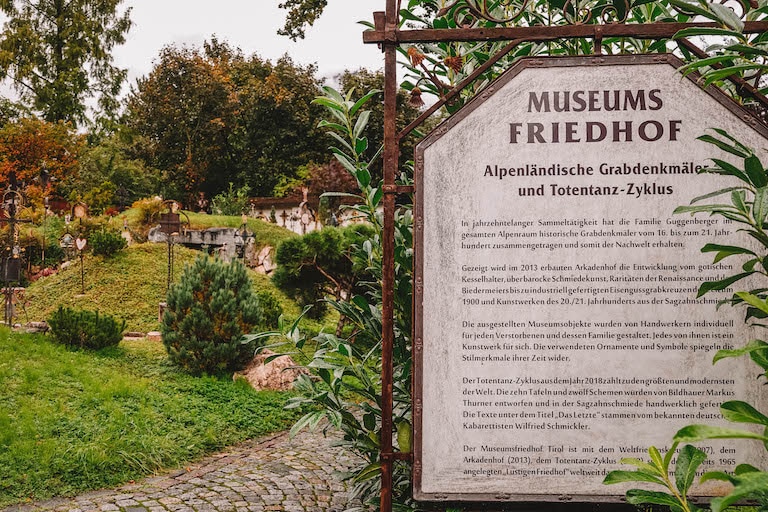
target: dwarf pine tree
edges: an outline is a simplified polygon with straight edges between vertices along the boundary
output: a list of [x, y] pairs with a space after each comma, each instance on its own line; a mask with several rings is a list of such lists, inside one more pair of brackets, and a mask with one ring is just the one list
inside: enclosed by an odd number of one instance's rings
[[162, 324], [162, 339], [171, 360], [193, 374], [216, 374], [240, 369], [254, 356], [255, 341], [243, 342], [241, 337], [263, 322], [258, 300], [244, 266], [237, 260], [227, 263], [217, 259], [202, 256], [185, 269], [178, 283], [171, 286], [167, 296], [167, 305]]

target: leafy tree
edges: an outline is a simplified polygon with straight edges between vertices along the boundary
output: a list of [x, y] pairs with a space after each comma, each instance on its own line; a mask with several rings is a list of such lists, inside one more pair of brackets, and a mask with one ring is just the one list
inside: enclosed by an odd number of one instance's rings
[[102, 210], [110, 206], [124, 208], [141, 198], [156, 194], [160, 186], [159, 173], [154, 169], [148, 168], [141, 160], [128, 158], [128, 149], [118, 133], [101, 140], [96, 144], [88, 146], [81, 153], [78, 172], [63, 183], [60, 191], [62, 195], [76, 201], [84, 201], [93, 209]]
[[127, 72], [114, 66], [111, 52], [116, 45], [122, 44], [131, 25], [128, 9], [121, 13], [117, 11], [123, 0], [1, 0], [0, 11], [8, 17], [0, 39], [0, 76], [11, 79], [24, 104], [41, 113], [44, 119], [50, 122], [67, 121], [77, 125], [85, 120], [87, 99], [97, 95], [99, 106], [105, 114], [113, 114], [119, 105], [117, 99]]
[[239, 104], [237, 132], [232, 140], [237, 156], [239, 181], [250, 186], [254, 194], [261, 196], [271, 195], [281, 177], [294, 177], [301, 166], [311, 162], [328, 162], [326, 135], [316, 127], [322, 118], [322, 109], [312, 103], [322, 83], [315, 75], [317, 70], [315, 66], [298, 66], [287, 56], [283, 56], [274, 63], [252, 56], [233, 65], [233, 77]]
[[[336, 300], [348, 300], [352, 293], [360, 289], [359, 282], [368, 280], [371, 276], [367, 273], [364, 263], [354, 256], [359, 247], [371, 234], [371, 227], [362, 224], [343, 228], [328, 227], [302, 236], [288, 239], [281, 243], [276, 252], [277, 269], [273, 275], [273, 282], [304, 305], [314, 304], [329, 295]], [[318, 317], [325, 309], [321, 307], [315, 307], [311, 312]]]
[[21, 105], [7, 98], [3, 97], [0, 100], [0, 127], [1, 127], [10, 122], [16, 122], [20, 120], [24, 117], [33, 117], [30, 111]]
[[58, 189], [62, 183], [76, 176], [78, 168], [78, 158], [84, 145], [84, 137], [75, 133], [71, 126], [63, 123], [53, 123], [31, 118], [24, 118], [17, 122], [9, 123], [0, 128], [0, 180], [7, 185], [10, 176], [14, 174], [22, 188], [35, 186], [39, 189], [47, 184], [54, 190]]
[[234, 54], [221, 52], [215, 55], [207, 44], [202, 52], [184, 47], [169, 46], [162, 49], [157, 63], [148, 77], [140, 79], [128, 99], [126, 123], [134, 133], [134, 154], [148, 166], [163, 170], [164, 195], [192, 202], [198, 194], [214, 195], [220, 190], [211, 182], [217, 176], [229, 176], [230, 154], [229, 137], [235, 126], [236, 98], [234, 89], [228, 77], [228, 66]]
[[312, 25], [320, 16], [327, 5], [327, 0], [287, 0], [279, 5], [279, 8], [288, 10], [285, 26], [282, 29], [278, 30], [278, 34], [287, 36], [294, 41], [304, 38], [306, 25]]
[[298, 168], [310, 161], [325, 161], [326, 140], [317, 128], [321, 111], [310, 104], [319, 86], [314, 67], [298, 67], [286, 56], [273, 64], [256, 56], [246, 57], [240, 51], [214, 39], [199, 49], [165, 47], [151, 74], [140, 81], [128, 100], [126, 121], [134, 135], [134, 154], [149, 166], [163, 170], [167, 196], [195, 202], [201, 194], [210, 198], [226, 190], [231, 182], [236, 189], [247, 185], [255, 195], [270, 195], [282, 176], [295, 176]]

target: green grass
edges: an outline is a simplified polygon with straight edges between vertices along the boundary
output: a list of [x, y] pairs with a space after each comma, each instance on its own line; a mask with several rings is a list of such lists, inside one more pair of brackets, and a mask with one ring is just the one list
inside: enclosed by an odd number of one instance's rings
[[193, 378], [168, 366], [162, 345], [146, 341], [122, 343], [119, 347], [97, 352], [74, 352], [52, 343], [44, 336], [13, 334], [2, 328], [0, 332], [0, 453], [0, 507], [33, 499], [73, 495], [87, 490], [118, 485], [151, 473], [161, 468], [176, 467], [210, 452], [243, 440], [286, 428], [296, 415], [282, 408], [289, 394], [275, 392], [257, 392], [239, 382], [209, 378]]
[[[158, 303], [164, 300], [167, 277], [167, 247], [163, 244], [141, 244], [132, 246], [108, 258], [86, 255], [84, 262], [85, 294], [81, 296], [80, 269], [80, 260], [74, 260], [71, 266], [54, 275], [39, 280], [27, 287], [25, 308], [16, 308], [21, 322], [44, 320], [61, 305], [74, 308], [95, 310], [125, 319], [128, 330], [145, 332], [158, 329]], [[175, 250], [175, 277], [179, 276], [185, 264], [192, 262], [198, 253], [176, 245]]]
[[[21, 322], [45, 320], [61, 305], [74, 308], [95, 310], [125, 319], [129, 331], [146, 332], [159, 329], [158, 314], [158, 303], [164, 300], [167, 275], [167, 245], [148, 243], [133, 245], [109, 258], [87, 255], [84, 260], [85, 274], [85, 294], [80, 297], [80, 262], [76, 259], [71, 266], [55, 275], [40, 279], [27, 288], [25, 306], [16, 308]], [[274, 285], [268, 277], [254, 272], [250, 272], [256, 290], [269, 290], [277, 298], [287, 318], [296, 318], [301, 311], [298, 305]], [[180, 246], [175, 246], [175, 280], [179, 277], [185, 265], [192, 262], [200, 253]], [[316, 332], [325, 327], [326, 331], [332, 328], [337, 317], [331, 313], [323, 322], [308, 322], [304, 325], [310, 330]]]

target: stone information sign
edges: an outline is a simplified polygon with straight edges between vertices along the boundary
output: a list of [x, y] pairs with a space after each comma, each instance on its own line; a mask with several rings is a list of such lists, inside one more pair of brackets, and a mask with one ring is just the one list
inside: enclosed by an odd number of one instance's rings
[[[715, 351], [743, 346], [755, 335], [743, 323], [744, 311], [726, 306], [716, 312], [716, 302], [741, 288], [695, 298], [700, 283], [738, 273], [739, 258], [713, 263], [712, 254], [699, 253], [705, 243], [746, 243], [734, 224], [717, 217], [672, 214], [695, 197], [736, 183], [701, 171], [712, 157], [742, 163], [697, 138], [711, 128], [721, 128], [760, 152], [768, 145], [764, 132], [741, 109], [716, 91], [705, 91], [675, 70], [682, 64], [671, 55], [523, 60], [421, 143], [416, 152], [417, 220], [415, 456], [414, 475], [416, 497], [423, 500], [617, 501], [628, 487], [601, 485], [607, 471], [632, 468], [618, 463], [624, 457], [645, 458], [649, 446], [668, 447], [676, 431], [689, 424], [727, 424], [719, 414], [719, 404], [730, 399], [766, 405], [765, 388], [755, 379], [759, 369], [747, 358], [731, 358], [712, 365]], [[709, 454], [703, 470], [732, 469], [737, 461], [765, 467], [764, 450], [749, 441], [720, 441], [699, 444]], [[699, 495], [716, 495], [724, 490], [707, 485], [696, 488]]]

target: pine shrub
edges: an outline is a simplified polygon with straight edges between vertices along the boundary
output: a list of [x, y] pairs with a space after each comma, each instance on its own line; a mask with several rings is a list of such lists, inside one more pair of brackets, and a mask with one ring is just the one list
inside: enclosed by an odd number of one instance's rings
[[111, 231], [101, 230], [91, 233], [88, 242], [91, 247], [94, 254], [96, 255], [111, 256], [117, 252], [127, 247], [127, 241], [118, 233]]
[[72, 348], [77, 348], [98, 350], [106, 347], [115, 346], [122, 340], [122, 335], [126, 325], [125, 320], [117, 321], [112, 315], [100, 315], [98, 311], [76, 310], [60, 306], [47, 321], [54, 341]]
[[253, 356], [256, 348], [256, 341], [242, 342], [242, 336], [250, 332], [264, 321], [258, 300], [244, 266], [237, 260], [227, 263], [215, 258], [201, 256], [191, 265], [185, 268], [179, 282], [171, 287], [167, 296], [167, 307], [163, 315], [162, 339], [171, 361], [193, 374], [218, 374], [242, 369]]

